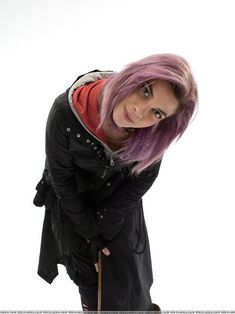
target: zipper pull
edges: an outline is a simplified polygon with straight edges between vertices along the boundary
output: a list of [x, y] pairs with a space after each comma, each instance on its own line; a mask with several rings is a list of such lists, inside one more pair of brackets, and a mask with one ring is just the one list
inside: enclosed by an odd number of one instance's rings
[[113, 166], [114, 166], [113, 156], [111, 156], [111, 158], [110, 165]]

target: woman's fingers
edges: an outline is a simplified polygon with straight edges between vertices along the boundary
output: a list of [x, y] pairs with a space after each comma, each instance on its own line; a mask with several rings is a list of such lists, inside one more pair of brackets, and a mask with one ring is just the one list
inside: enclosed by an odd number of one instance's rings
[[103, 254], [107, 255], [106, 256], [110, 255], [110, 252], [107, 247], [106, 247], [102, 249]]
[[[102, 249], [103, 254], [105, 254], [107, 256], [111, 255], [110, 254], [110, 252], [107, 247], [106, 247]], [[93, 264], [95, 265], [96, 271], [97, 273], [98, 271], [98, 263]]]

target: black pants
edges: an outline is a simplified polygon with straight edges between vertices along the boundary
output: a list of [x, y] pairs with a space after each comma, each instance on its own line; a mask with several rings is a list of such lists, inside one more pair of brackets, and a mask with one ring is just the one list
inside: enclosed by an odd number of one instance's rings
[[91, 259], [87, 245], [84, 243], [83, 251], [82, 254], [78, 252], [73, 253], [69, 256], [66, 257], [64, 265], [66, 266], [67, 273], [77, 286], [80, 294], [83, 311], [96, 311], [98, 302], [98, 275], [95, 269], [95, 267], [91, 260]]
[[84, 243], [83, 247], [82, 252], [75, 252], [70, 255], [66, 257], [65, 263], [66, 270], [69, 276], [74, 282], [78, 287], [80, 295], [86, 299], [93, 300], [97, 299], [98, 293], [98, 274], [95, 269], [95, 267], [91, 259], [88, 244]]

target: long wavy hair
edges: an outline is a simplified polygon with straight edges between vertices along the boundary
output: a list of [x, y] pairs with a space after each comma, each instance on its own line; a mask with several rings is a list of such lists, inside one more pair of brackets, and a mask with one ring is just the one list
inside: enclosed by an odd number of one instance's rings
[[171, 84], [174, 93], [179, 103], [179, 107], [176, 113], [160, 121], [155, 125], [144, 128], [136, 128], [129, 138], [123, 142], [123, 148], [116, 154], [122, 164], [127, 165], [131, 163], [135, 164], [131, 173], [137, 175], [150, 165], [156, 163], [161, 159], [171, 143], [181, 137], [192, 119], [197, 107], [198, 99], [198, 95], [197, 86], [189, 64], [183, 57], [172, 54], [156, 54], [129, 64], [123, 70], [108, 77], [102, 88], [99, 98], [100, 106], [100, 122], [98, 128], [99, 130], [107, 117], [111, 122], [112, 128], [118, 128], [113, 119], [113, 110], [116, 104], [120, 102], [127, 96], [135, 90], [141, 88], [143, 84], [153, 82], [157, 80], [166, 80]]

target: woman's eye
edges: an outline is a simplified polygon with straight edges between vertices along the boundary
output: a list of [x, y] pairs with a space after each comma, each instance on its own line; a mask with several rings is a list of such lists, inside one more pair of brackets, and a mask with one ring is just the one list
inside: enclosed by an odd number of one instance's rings
[[161, 118], [162, 120], [162, 115], [159, 110], [155, 109], [154, 110], [154, 114], [156, 118], [160, 120]]
[[143, 94], [145, 98], [149, 98], [150, 94], [151, 94], [149, 86], [146, 85], [142, 87]]

